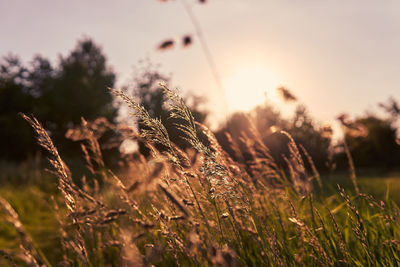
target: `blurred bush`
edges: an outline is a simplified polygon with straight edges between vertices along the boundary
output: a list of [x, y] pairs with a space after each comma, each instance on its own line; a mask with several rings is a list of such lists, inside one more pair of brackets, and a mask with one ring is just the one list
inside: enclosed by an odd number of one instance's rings
[[107, 64], [106, 59], [99, 46], [89, 39], [80, 40], [71, 53], [66, 57], [61, 57], [57, 66], [52, 66], [49, 60], [40, 56], [35, 56], [28, 66], [24, 66], [18, 57], [10, 55], [3, 58], [0, 64], [0, 129], [0, 158], [8, 160], [23, 160], [33, 156], [38, 149], [30, 133], [29, 126], [19, 117], [18, 112], [32, 113], [39, 118], [64, 153], [70, 154], [80, 147], [63, 137], [66, 130], [80, 123], [82, 117], [92, 120], [100, 116], [107, 118], [111, 123], [117, 115], [117, 110], [112, 104], [113, 99], [105, 87], [114, 85], [115, 75]]

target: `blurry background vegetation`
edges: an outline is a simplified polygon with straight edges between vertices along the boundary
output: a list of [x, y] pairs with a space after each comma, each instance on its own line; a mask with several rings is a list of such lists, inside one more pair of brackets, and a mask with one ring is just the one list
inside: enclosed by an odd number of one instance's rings
[[[77, 42], [76, 46], [68, 56], [60, 56], [57, 65], [52, 65], [50, 61], [42, 56], [36, 56], [25, 66], [16, 55], [4, 55], [0, 62], [0, 159], [6, 162], [21, 162], [39, 157], [40, 150], [36, 144], [30, 128], [17, 113], [34, 114], [43, 124], [59, 147], [62, 154], [73, 162], [80, 149], [79, 144], [65, 137], [67, 130], [80, 125], [82, 117], [90, 122], [101, 116], [112, 124], [127, 117], [126, 112], [122, 110], [109, 93], [106, 87], [114, 87], [116, 75], [107, 63], [106, 57], [99, 46], [92, 40], [87, 38]], [[289, 132], [298, 143], [303, 145], [315, 162], [318, 170], [328, 172], [336, 168], [347, 169], [347, 161], [343, 148], [343, 139], [347, 143], [354, 160], [357, 169], [378, 169], [385, 172], [398, 170], [400, 163], [400, 149], [396, 124], [400, 113], [398, 104], [394, 98], [378, 105], [388, 114], [384, 119], [368, 113], [351, 120], [345, 113], [338, 117], [343, 126], [344, 138], [332, 141], [332, 130], [329, 125], [324, 125], [314, 120], [305, 107], [288, 89], [283, 87], [278, 89], [289, 105], [298, 105], [291, 118], [283, 118], [277, 108], [270, 103], [259, 105], [249, 112], [237, 112], [229, 116], [215, 131], [220, 142], [228, 151], [226, 132], [239, 144], [241, 138], [252, 135], [254, 130], [261, 134], [261, 138], [270, 149], [272, 154], [277, 159], [284, 154], [287, 140], [275, 132], [282, 130]], [[169, 81], [169, 76], [162, 73], [149, 62], [135, 72], [131, 82], [123, 87], [130, 93], [149, 111], [151, 116], [160, 118], [165, 123], [173, 141], [184, 149], [186, 144], [179, 139], [173, 126], [167, 119], [168, 115], [161, 88], [157, 85], [159, 81]], [[206, 98], [192, 94], [185, 97], [198, 122], [207, 123], [207, 111], [203, 107]], [[119, 145], [109, 146], [104, 145], [104, 153], [106, 158], [110, 159], [109, 164], [117, 166]], [[109, 131], [102, 140], [105, 144], [119, 133]], [[140, 145], [140, 150], [144, 152], [144, 147]]]
[[[41, 250], [48, 252], [50, 262], [57, 262], [62, 254], [59, 245], [58, 227], [51, 197], [61, 198], [56, 186], [56, 177], [42, 169], [47, 167], [30, 126], [20, 117], [19, 113], [34, 114], [48, 131], [72, 172], [77, 184], [87, 172], [79, 143], [81, 139], [67, 134], [69, 129], [77, 129], [82, 122], [82, 117], [90, 123], [101, 123], [106, 130], [102, 130], [99, 139], [107, 165], [118, 172], [123, 172], [124, 153], [120, 153], [121, 137], [117, 127], [109, 127], [109, 125], [120, 125], [130, 117], [119, 102], [115, 102], [107, 87], [114, 87], [116, 75], [109, 66], [100, 46], [90, 39], [79, 40], [73, 51], [65, 57], [61, 56], [57, 65], [53, 65], [43, 56], [35, 56], [27, 66], [17, 56], [9, 55], [1, 58], [0, 66], [0, 195], [9, 201], [19, 214], [22, 222]], [[378, 105], [388, 114], [384, 119], [368, 113], [354, 119], [345, 114], [338, 116], [344, 135], [342, 139], [332, 140], [332, 129], [314, 119], [305, 106], [286, 88], [278, 88], [288, 105], [297, 105], [291, 117], [283, 117], [278, 108], [267, 102], [248, 112], [237, 112], [229, 116], [214, 132], [221, 145], [234, 160], [245, 164], [254, 160], [251, 155], [232, 151], [232, 140], [245, 152], [247, 146], [253, 146], [252, 140], [262, 140], [280, 166], [286, 166], [282, 155], [288, 155], [287, 147], [288, 137], [278, 133], [282, 130], [289, 132], [297, 143], [302, 145], [311, 157], [321, 174], [323, 190], [316, 188], [317, 193], [328, 196], [336, 192], [336, 184], [352, 189], [351, 181], [346, 173], [349, 168], [343, 145], [345, 141], [353, 157], [361, 190], [382, 199], [389, 196], [396, 202], [400, 204], [400, 197], [395, 194], [399, 186], [400, 149], [396, 124], [400, 114], [397, 102], [394, 98]], [[131, 82], [123, 88], [136, 98], [149, 112], [151, 116], [161, 118], [174, 142], [183, 149], [187, 147], [168, 118], [168, 111], [159, 81], [170, 81], [169, 77], [150, 64], [144, 65], [134, 75]], [[18, 249], [17, 232], [0, 218], [0, 248]], [[205, 97], [188, 94], [185, 99], [198, 122], [207, 124], [208, 111], [203, 108]], [[140, 143], [129, 155], [131, 158], [149, 154], [144, 145]], [[248, 165], [246, 169], [250, 174], [252, 167]], [[260, 139], [252, 137], [260, 134]]]

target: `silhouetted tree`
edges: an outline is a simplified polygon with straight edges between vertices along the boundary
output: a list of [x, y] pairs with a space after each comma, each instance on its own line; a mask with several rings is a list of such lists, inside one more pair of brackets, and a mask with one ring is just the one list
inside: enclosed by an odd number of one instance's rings
[[63, 136], [69, 127], [79, 124], [82, 116], [88, 120], [92, 120], [98, 117], [103, 116], [112, 122], [117, 114], [117, 110], [113, 105], [113, 99], [107, 90], [107, 86], [113, 87], [115, 75], [106, 63], [106, 59], [99, 47], [89, 38], [78, 42], [74, 50], [66, 57], [61, 57], [59, 65], [55, 69], [48, 60], [40, 56], [35, 56], [28, 67], [23, 66], [18, 58], [14, 56], [5, 57], [0, 64], [0, 126], [2, 130], [0, 134], [0, 158], [11, 160], [18, 160], [23, 159], [35, 153], [37, 147], [28, 126], [19, 116], [17, 112], [33, 113], [44, 125], [62, 151], [68, 152], [74, 145]]
[[287, 146], [288, 138], [280, 133], [281, 130], [288, 132], [293, 138], [297, 144], [301, 144], [307, 151], [313, 159], [315, 164], [319, 170], [324, 170], [329, 157], [329, 152], [331, 137], [326, 131], [325, 127], [317, 127], [312, 119], [308, 114], [304, 106], [298, 106], [292, 119], [288, 120], [281, 117], [280, 113], [267, 104], [256, 106], [252, 112], [248, 113], [239, 112], [235, 113], [229, 118], [227, 123], [216, 133], [217, 137], [224, 149], [234, 157], [233, 152], [229, 145], [224, 133], [229, 133], [236, 144], [241, 148], [242, 138], [259, 138], [269, 149], [272, 156], [280, 166], [285, 166], [285, 162], [281, 156], [287, 154], [288, 152]]
[[21, 63], [18, 57], [10, 55], [4, 58], [0, 65], [0, 145], [1, 157], [4, 159], [15, 159], [20, 157], [22, 152], [25, 155], [32, 155], [36, 148], [34, 139], [28, 125], [19, 117], [18, 112], [23, 112], [28, 113], [33, 111], [34, 102], [34, 98], [30, 91], [29, 84], [27, 78], [29, 74], [28, 70]]
[[356, 120], [355, 123], [363, 126], [366, 130], [366, 135], [352, 135], [351, 133], [347, 133], [345, 137], [356, 167], [376, 167], [391, 168], [400, 166], [400, 147], [396, 142], [396, 133], [397, 129], [393, 127], [390, 120], [381, 119], [372, 115], [367, 115]]
[[301, 144], [307, 151], [313, 160], [316, 166], [321, 170], [325, 169], [327, 163], [329, 159], [329, 150], [331, 142], [331, 136], [332, 132], [323, 127], [317, 126], [313, 119], [309, 115], [305, 106], [299, 105], [296, 109], [293, 117], [287, 130], [292, 136], [296, 143]]
[[42, 114], [38, 115], [39, 119], [44, 122], [46, 129], [50, 130], [54, 139], [60, 143], [69, 142], [65, 140], [64, 135], [67, 129], [81, 123], [81, 116], [88, 120], [93, 120], [99, 117], [104, 117], [112, 122], [116, 116], [117, 112], [116, 108], [112, 105], [113, 99], [106, 87], [113, 87], [115, 79], [115, 75], [112, 71], [106, 64], [106, 59], [101, 50], [90, 38], [79, 42], [74, 50], [66, 57], [61, 59], [60, 65], [58, 71], [53, 79], [52, 85], [42, 94], [43, 106], [49, 108]]
[[395, 98], [392, 97], [388, 99], [386, 103], [379, 103], [379, 106], [385, 110], [391, 117], [393, 120], [397, 120], [400, 116], [400, 105]]

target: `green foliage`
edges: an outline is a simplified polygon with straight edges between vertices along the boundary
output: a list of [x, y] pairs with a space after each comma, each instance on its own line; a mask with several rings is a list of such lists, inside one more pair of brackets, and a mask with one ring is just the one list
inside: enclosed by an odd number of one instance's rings
[[91, 39], [84, 39], [78, 43], [75, 49], [66, 57], [61, 57], [59, 65], [54, 68], [47, 59], [37, 55], [28, 66], [23, 66], [17, 57], [11, 56], [4, 58], [0, 65], [0, 126], [1, 130], [0, 137], [1, 157], [9, 160], [26, 158], [35, 154], [37, 147], [29, 134], [29, 129], [17, 113], [21, 112], [35, 114], [51, 133], [53, 139], [67, 152], [74, 151], [72, 143], [63, 137], [68, 128], [80, 123], [81, 116], [92, 121], [101, 115], [112, 122], [117, 114], [112, 104], [112, 98], [105, 88], [114, 84], [115, 76], [111, 69], [107, 66], [105, 57], [99, 47]]
[[242, 143], [241, 138], [252, 138], [256, 132], [264, 144], [268, 147], [273, 158], [277, 161], [283, 164], [282, 154], [288, 155], [287, 144], [287, 139], [278, 133], [283, 130], [289, 133], [295, 141], [303, 146], [314, 161], [319, 170], [326, 170], [326, 165], [329, 160], [331, 140], [331, 132], [327, 133], [325, 128], [317, 124], [309, 115], [304, 106], [298, 106], [292, 118], [290, 119], [285, 119], [281, 117], [280, 113], [267, 103], [256, 107], [253, 111], [246, 113], [237, 112], [229, 118], [225, 126], [220, 129], [216, 134], [218, 140], [222, 145], [225, 150], [229, 152], [231, 156], [236, 157], [230, 149], [225, 137], [227, 132], [236, 143]]
[[18, 158], [23, 153], [26, 155], [33, 154], [37, 148], [34, 140], [30, 135], [29, 127], [18, 117], [18, 112], [32, 112], [34, 105], [34, 98], [30, 91], [25, 84], [29, 82], [28, 70], [23, 66], [18, 58], [13, 56], [9, 56], [5, 58], [0, 66], [0, 128], [2, 129], [0, 132], [0, 154], [2, 158]]
[[115, 79], [115, 75], [112, 71], [106, 64], [106, 59], [101, 50], [93, 41], [88, 39], [79, 42], [75, 49], [66, 57], [61, 59], [59, 73], [55, 74], [54, 85], [42, 95], [49, 103], [43, 104], [53, 112], [46, 113], [43, 117], [50, 122], [56, 123], [58, 128], [62, 128], [65, 131], [70, 124], [79, 124], [82, 116], [88, 120], [93, 120], [101, 116], [106, 118], [112, 122], [116, 116], [116, 111], [112, 104], [112, 97], [107, 93], [106, 86], [113, 86]]
[[[51, 262], [59, 261], [62, 253], [59, 244], [59, 236], [58, 227], [59, 227], [53, 207], [51, 197], [51, 190], [47, 187], [41, 187], [31, 184], [22, 186], [9, 185], [0, 187], [0, 195], [9, 201], [20, 216], [23, 225], [29, 235], [34, 241], [35, 246], [47, 256]], [[20, 242], [17, 231], [5, 221], [6, 217], [2, 215], [0, 218], [0, 249], [4, 249], [14, 251], [18, 250]], [[7, 266], [6, 262], [0, 256], [0, 265]], [[36, 178], [45, 179], [49, 177], [45, 174]], [[14, 258], [17, 263], [22, 264], [15, 256]], [[51, 180], [45, 181], [49, 184]]]
[[326, 165], [329, 161], [329, 157], [331, 141], [331, 131], [330, 133], [323, 127], [316, 125], [315, 121], [311, 118], [304, 106], [298, 106], [287, 130], [292, 136], [296, 143], [301, 144], [307, 150], [314, 162], [318, 169], [322, 170], [326, 170]]
[[[172, 143], [163, 125], [140, 105], [122, 91], [112, 91], [126, 102], [147, 128], [141, 136], [152, 149], [152, 157], [148, 159], [141, 158], [134, 162], [134, 170], [125, 178], [120, 178], [103, 166], [93, 171], [104, 178], [104, 186], [85, 182], [79, 188], [71, 178], [71, 173], [59, 155], [48, 134], [35, 118], [25, 117], [34, 129], [40, 143], [49, 153], [52, 170], [57, 177], [61, 194], [56, 199], [55, 214], [59, 220], [57, 230], [51, 227], [44, 229], [53, 233], [44, 232], [58, 251], [47, 258], [48, 249], [26, 219], [27, 210], [20, 206], [22, 197], [13, 198], [7, 191], [2, 193], [13, 205], [0, 198], [0, 207], [4, 215], [0, 228], [6, 238], [19, 238], [22, 247], [17, 248], [15, 243], [1, 247], [2, 255], [35, 266], [42, 264], [60, 264], [72, 266], [166, 266], [313, 266], [396, 266], [400, 264], [400, 218], [399, 208], [387, 197], [381, 201], [369, 195], [342, 188], [332, 190], [324, 184], [320, 195], [315, 192], [312, 179], [316, 176], [306, 171], [300, 151], [289, 133], [280, 132], [288, 141], [288, 154], [285, 158], [287, 173], [274, 161], [256, 131], [242, 141], [248, 154], [252, 156], [251, 167], [247, 168], [224, 152], [210, 131], [203, 125], [194, 122], [193, 117], [181, 98], [164, 86], [170, 106], [171, 116], [183, 120], [177, 127], [183, 134], [186, 140], [198, 153], [181, 151]], [[99, 151], [92, 148], [93, 156], [89, 161], [101, 161]], [[87, 127], [87, 132], [93, 145], [97, 146], [94, 136]], [[198, 136], [199, 129], [208, 139], [204, 144]], [[163, 145], [167, 150], [161, 151], [154, 147], [155, 142]], [[60, 231], [59, 240], [50, 238], [56, 231]], [[27, 207], [32, 210], [31, 202]]]
[[370, 167], [374, 166], [389, 169], [396, 167], [400, 165], [400, 145], [396, 143], [397, 133], [397, 129], [393, 126], [391, 121], [380, 118], [370, 115], [356, 119], [355, 124], [364, 128], [366, 133], [365, 136], [361, 135], [352, 135], [351, 132], [346, 134], [346, 140], [353, 158], [356, 167]]

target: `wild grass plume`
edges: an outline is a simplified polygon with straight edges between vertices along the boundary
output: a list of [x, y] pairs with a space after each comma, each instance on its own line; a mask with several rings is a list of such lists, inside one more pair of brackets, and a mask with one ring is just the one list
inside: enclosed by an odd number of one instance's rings
[[[132, 167], [129, 172], [115, 173], [108, 169], [102, 158], [102, 153], [93, 129], [83, 120], [79, 132], [69, 132], [70, 136], [80, 136], [85, 162], [93, 177], [84, 177], [77, 183], [48, 134], [36, 118], [22, 115], [35, 131], [38, 142], [47, 152], [52, 171], [57, 178], [60, 196], [55, 196], [53, 205], [59, 226], [58, 245], [61, 256], [56, 260], [50, 261], [34, 242], [19, 219], [18, 214], [5, 199], [0, 198], [0, 207], [7, 221], [19, 233], [21, 245], [19, 249], [2, 249], [0, 254], [7, 262], [24, 263], [33, 266], [139, 266], [367, 266], [400, 266], [399, 209], [393, 201], [379, 201], [368, 195], [362, 194], [355, 181], [355, 191], [349, 191], [339, 187], [335, 194], [327, 197], [316, 193], [316, 188], [325, 186], [316, 168], [304, 147], [298, 146], [288, 132], [278, 133], [288, 140], [288, 155], [284, 156], [283, 165], [278, 163], [261, 140], [256, 130], [252, 129], [250, 135], [243, 135], [237, 144], [229, 135], [225, 136], [236, 155], [234, 159], [221, 147], [212, 132], [204, 125], [196, 123], [190, 110], [178, 94], [162, 84], [170, 111], [170, 118], [191, 148], [184, 150], [172, 143], [168, 132], [159, 118], [152, 118], [146, 110], [124, 91], [110, 88], [110, 92], [125, 102], [144, 127], [141, 133], [135, 137], [146, 143], [152, 153], [146, 158], [142, 156], [132, 160]], [[311, 172], [305, 165], [305, 159], [311, 166]]]

